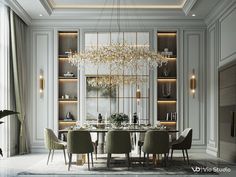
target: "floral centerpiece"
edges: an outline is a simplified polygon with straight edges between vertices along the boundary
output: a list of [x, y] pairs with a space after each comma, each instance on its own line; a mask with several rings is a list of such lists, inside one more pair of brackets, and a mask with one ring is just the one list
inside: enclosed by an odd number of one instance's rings
[[129, 118], [128, 115], [127, 115], [123, 113], [114, 113], [110, 115], [109, 119], [111, 123], [112, 124], [116, 126], [116, 127], [120, 127], [122, 124], [123, 123], [129, 122]]

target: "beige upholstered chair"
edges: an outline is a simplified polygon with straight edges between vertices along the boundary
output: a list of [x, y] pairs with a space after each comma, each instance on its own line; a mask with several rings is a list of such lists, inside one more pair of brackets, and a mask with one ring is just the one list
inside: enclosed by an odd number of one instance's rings
[[152, 155], [160, 154], [164, 154], [165, 165], [166, 167], [167, 155], [169, 151], [169, 139], [168, 132], [166, 131], [150, 130], [145, 133], [145, 135], [144, 142], [142, 150], [144, 153], [144, 161], [145, 159], [146, 154], [147, 156], [146, 162], [148, 166], [149, 162], [149, 154], [154, 154]]
[[[50, 157], [51, 154], [51, 162], [53, 160], [54, 152], [54, 150], [63, 150], [64, 154], [65, 163], [66, 165], [66, 158], [65, 151], [67, 144], [66, 146], [66, 142], [60, 141], [56, 136], [52, 130], [48, 128], [45, 128], [44, 130], [44, 134], [45, 146], [49, 151], [47, 162], [47, 164], [48, 164]], [[52, 152], [52, 156], [51, 153], [51, 151]]]
[[175, 141], [174, 141], [170, 144], [171, 152], [171, 160], [173, 156], [173, 150], [182, 150], [183, 155], [184, 159], [185, 162], [185, 156], [184, 151], [185, 149], [188, 165], [189, 163], [188, 151], [187, 150], [191, 148], [192, 140], [192, 128], [186, 128], [181, 134], [179, 138]]
[[93, 144], [91, 140], [91, 137], [89, 132], [85, 130], [72, 130], [68, 132], [67, 139], [67, 146], [69, 157], [69, 163], [68, 170], [70, 170], [71, 163], [72, 159], [72, 154], [87, 154], [88, 166], [89, 171], [90, 169], [90, 167], [89, 154], [91, 154], [92, 167], [93, 165], [93, 153], [94, 149], [93, 148]]
[[128, 164], [128, 168], [130, 165], [130, 161], [129, 154], [131, 151], [131, 145], [130, 134], [128, 131], [122, 130], [112, 130], [108, 132], [106, 137], [106, 141], [107, 159], [107, 166], [109, 169], [110, 165], [110, 161], [112, 154], [126, 154]]

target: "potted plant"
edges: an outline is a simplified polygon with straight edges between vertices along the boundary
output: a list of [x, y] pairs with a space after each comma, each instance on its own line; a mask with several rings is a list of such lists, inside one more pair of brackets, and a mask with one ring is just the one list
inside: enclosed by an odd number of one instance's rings
[[[1, 119], [9, 115], [18, 114], [20, 113], [14, 111], [8, 110], [0, 110], [0, 119]], [[0, 155], [3, 156], [1, 147], [0, 150]], [[0, 124], [5, 123], [2, 121], [0, 121]]]
[[122, 123], [124, 123], [129, 122], [129, 118], [128, 115], [127, 115], [123, 113], [114, 113], [110, 115], [109, 119], [112, 125], [114, 125], [116, 127], [121, 127]]

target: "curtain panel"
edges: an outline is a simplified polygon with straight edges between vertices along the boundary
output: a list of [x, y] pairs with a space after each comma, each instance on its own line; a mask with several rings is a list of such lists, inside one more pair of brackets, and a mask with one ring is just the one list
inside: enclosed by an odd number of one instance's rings
[[26, 119], [25, 121], [26, 115], [25, 111], [26, 109], [26, 102], [27, 86], [26, 82], [27, 74], [27, 70], [26, 65], [27, 67], [26, 50], [26, 40], [27, 26], [11, 9], [10, 12], [10, 60], [12, 64], [12, 68], [11, 66], [13, 76], [14, 90], [15, 99], [16, 111], [20, 113], [18, 116], [18, 118], [20, 122], [19, 143], [19, 154], [25, 154], [29, 152], [27, 140], [26, 129]]

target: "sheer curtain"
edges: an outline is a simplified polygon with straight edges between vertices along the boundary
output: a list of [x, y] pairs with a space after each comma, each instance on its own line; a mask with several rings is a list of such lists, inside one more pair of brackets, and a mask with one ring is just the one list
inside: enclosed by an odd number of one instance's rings
[[26, 119], [25, 121], [26, 113], [25, 114], [26, 106], [26, 100], [27, 86], [26, 82], [27, 74], [27, 70], [26, 65], [27, 67], [26, 50], [26, 40], [27, 26], [11, 9], [10, 11], [10, 40], [11, 38], [10, 47], [10, 60], [12, 64], [11, 70], [12, 70], [14, 86], [15, 103], [17, 112], [19, 112], [18, 118], [20, 122], [19, 143], [19, 154], [23, 154], [28, 153], [28, 147], [26, 133]]
[[[9, 104], [10, 106], [10, 99], [9, 95], [10, 91], [10, 84], [9, 80], [10, 76], [9, 67], [9, 12], [7, 7], [0, 2], [0, 110], [6, 109], [10, 109]], [[4, 118], [4, 123], [0, 125], [0, 148], [2, 148], [3, 153], [4, 157], [9, 156], [10, 156], [11, 152], [11, 148], [12, 149], [10, 145], [11, 137], [10, 127], [11, 119], [7, 118]]]

